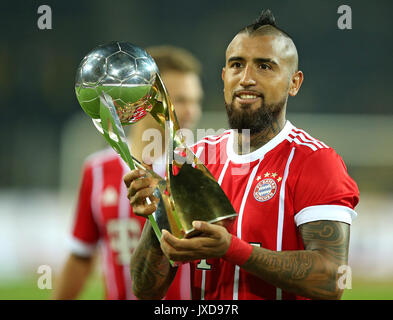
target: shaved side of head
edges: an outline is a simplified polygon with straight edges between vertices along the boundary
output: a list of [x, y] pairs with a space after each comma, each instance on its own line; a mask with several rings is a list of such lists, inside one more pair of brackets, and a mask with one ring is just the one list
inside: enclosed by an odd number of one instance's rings
[[280, 38], [280, 42], [282, 43], [282, 52], [289, 64], [289, 68], [292, 73], [298, 71], [299, 63], [298, 53], [295, 45], [290, 35], [281, 29], [276, 25], [276, 21], [274, 16], [270, 10], [266, 9], [267, 10], [263, 10], [255, 22], [247, 26], [241, 30], [238, 34], [245, 33], [251, 37], [256, 36], [272, 36]]

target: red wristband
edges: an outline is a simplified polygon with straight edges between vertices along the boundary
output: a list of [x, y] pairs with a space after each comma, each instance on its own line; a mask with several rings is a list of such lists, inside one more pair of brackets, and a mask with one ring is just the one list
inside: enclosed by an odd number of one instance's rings
[[227, 252], [225, 254], [222, 258], [227, 261], [237, 265], [241, 266], [248, 260], [251, 255], [252, 249], [253, 249], [252, 245], [248, 243], [233, 235], [232, 234], [230, 245]]

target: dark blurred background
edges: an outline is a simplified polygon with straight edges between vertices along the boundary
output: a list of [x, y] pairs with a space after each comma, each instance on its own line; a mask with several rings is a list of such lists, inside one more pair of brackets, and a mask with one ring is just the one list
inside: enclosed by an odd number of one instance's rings
[[[351, 255], [358, 274], [368, 281], [371, 276], [391, 283], [393, 266], [393, 143], [393, 95], [392, 91], [393, 51], [393, 2], [389, 0], [368, 1], [304, 0], [263, 1], [259, 0], [181, 0], [116, 0], [108, 1], [2, 0], [0, 8], [0, 96], [1, 100], [0, 137], [0, 255], [7, 263], [0, 262], [0, 279], [35, 277], [38, 264], [59, 264], [59, 254], [66, 255], [66, 250], [59, 250], [61, 241], [68, 232], [72, 217], [82, 161], [87, 154], [106, 145], [78, 104], [74, 91], [74, 78], [77, 67], [82, 58], [97, 45], [114, 40], [125, 40], [142, 47], [163, 44], [170, 44], [185, 47], [197, 56], [203, 64], [204, 112], [199, 128], [219, 128], [226, 127], [221, 78], [225, 49], [235, 34], [243, 27], [253, 22], [263, 8], [270, 8], [275, 15], [278, 25], [292, 36], [299, 52], [300, 68], [305, 73], [305, 80], [298, 95], [289, 100], [288, 117], [293, 123], [335, 148], [343, 158], [351, 175], [359, 185], [361, 200], [358, 209], [359, 217], [353, 230]], [[340, 30], [336, 24], [340, 16], [336, 11], [343, 3], [352, 9], [352, 30]], [[49, 5], [52, 11], [52, 30], [40, 30], [37, 25], [39, 5]], [[11, 287], [4, 287], [3, 293], [0, 285], [0, 298], [9, 297]], [[377, 286], [373, 283], [363, 291], [371, 294]]]
[[[189, 48], [203, 63], [203, 81], [205, 92], [204, 110], [223, 110], [221, 71], [224, 61], [224, 53], [227, 45], [237, 31], [254, 20], [263, 8], [271, 8], [276, 16], [279, 26], [292, 35], [299, 51], [300, 67], [305, 72], [305, 81], [299, 95], [290, 101], [288, 111], [295, 113], [332, 114], [393, 115], [392, 71], [393, 67], [392, 51], [393, 1], [387, 1], [288, 1], [249, 1], [217, 0], [182, 1], [178, 0], [162, 1], [154, 0], [146, 1], [124, 0], [102, 1], [7, 1], [2, 2], [0, 17], [0, 90], [2, 110], [0, 121], [1, 146], [0, 173], [0, 188], [59, 187], [59, 176], [53, 173], [59, 169], [59, 139], [64, 125], [72, 115], [80, 111], [73, 89], [75, 71], [82, 57], [98, 44], [113, 40], [125, 40], [142, 47], [168, 43]], [[342, 3], [352, 7], [352, 30], [340, 30], [337, 26], [338, 14], [337, 9]], [[52, 8], [52, 30], [39, 30], [37, 26], [38, 14], [37, 9], [43, 3]], [[375, 129], [364, 127], [366, 131]]]

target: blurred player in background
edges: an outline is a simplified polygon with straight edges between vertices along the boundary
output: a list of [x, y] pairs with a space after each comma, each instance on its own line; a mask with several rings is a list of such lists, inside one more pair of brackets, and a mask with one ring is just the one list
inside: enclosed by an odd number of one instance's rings
[[[120, 157], [111, 149], [107, 149], [89, 156], [84, 165], [77, 209], [72, 232], [70, 254], [54, 287], [53, 299], [75, 299], [80, 294], [93, 267], [99, 243], [104, 274], [106, 299], [136, 299], [132, 291], [132, 287], [129, 266], [132, 254], [137, 245], [145, 222], [144, 218], [134, 214], [127, 198], [127, 189], [123, 182], [122, 178], [129, 169]], [[175, 108], [180, 127], [193, 129], [201, 116], [201, 102], [203, 93], [199, 76], [200, 72], [200, 62], [185, 49], [169, 46], [157, 46], [146, 49], [156, 62], [161, 75]], [[132, 155], [139, 160], [152, 165], [154, 171], [162, 176], [165, 176], [165, 163], [162, 159], [163, 153], [159, 154], [153, 152], [143, 153], [144, 148], [152, 141], [142, 141], [142, 137], [145, 132], [161, 133], [160, 138], [153, 142], [161, 146], [155, 145], [154, 150], [165, 150], [164, 141], [164, 132], [152, 117], [148, 114], [145, 119], [131, 126], [129, 135]], [[166, 295], [165, 299], [190, 299], [189, 265], [179, 266], [178, 275]]]
[[[350, 227], [359, 198], [359, 192], [356, 184], [348, 174], [344, 163], [334, 150], [290, 123], [286, 118], [288, 96], [296, 96], [303, 81], [303, 74], [298, 68], [298, 55], [294, 42], [288, 34], [277, 27], [275, 19], [270, 10], [266, 10], [252, 23], [236, 34], [226, 50], [226, 64], [222, 72], [225, 105], [231, 129], [218, 136], [208, 136], [191, 147], [194, 153], [198, 150], [199, 158], [218, 181], [238, 214], [236, 220], [225, 226], [194, 220], [194, 228], [200, 231], [202, 235], [187, 239], [178, 239], [163, 229], [161, 242], [157, 240], [148, 221], [145, 225], [141, 239], [134, 253], [131, 268], [134, 290], [138, 297], [148, 299], [159, 299], [163, 296], [176, 273], [176, 268], [172, 268], [168, 260], [191, 262], [192, 299], [231, 299], [340, 299], [344, 288], [339, 287], [340, 267], [347, 266]], [[132, 170], [125, 178], [134, 212], [145, 217], [155, 211], [156, 200], [148, 204], [144, 198], [152, 196], [151, 188], [147, 189], [143, 172]], [[248, 134], [240, 130], [248, 129]]]

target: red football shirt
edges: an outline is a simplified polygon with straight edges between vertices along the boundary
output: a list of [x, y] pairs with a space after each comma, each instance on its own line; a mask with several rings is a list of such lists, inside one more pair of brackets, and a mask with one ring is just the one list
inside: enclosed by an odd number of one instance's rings
[[[86, 161], [84, 165], [81, 185], [70, 245], [73, 253], [80, 256], [90, 256], [94, 253], [99, 241], [102, 255], [106, 295], [106, 299], [136, 299], [133, 293], [129, 267], [131, 256], [137, 245], [146, 219], [134, 214], [127, 198], [127, 189], [123, 181], [123, 176], [130, 170], [122, 159], [110, 148], [92, 155]], [[165, 299], [185, 300], [190, 298], [190, 273], [188, 265], [181, 265], [175, 279], [167, 293]]]
[[[234, 235], [254, 245], [275, 251], [304, 249], [297, 227], [304, 223], [320, 220], [332, 220], [344, 222], [349, 224], [356, 215], [354, 208], [358, 202], [359, 191], [356, 184], [348, 174], [345, 165], [339, 155], [324, 143], [313, 138], [302, 130], [294, 127], [288, 120], [285, 126], [278, 135], [256, 151], [241, 156], [233, 150], [234, 131], [229, 130], [218, 136], [209, 136], [192, 146], [192, 150], [206, 166], [217, 180], [231, 202], [238, 215], [230, 231]], [[192, 299], [302, 299], [302, 297], [281, 290], [236, 266], [222, 259], [209, 259], [191, 262]]]

